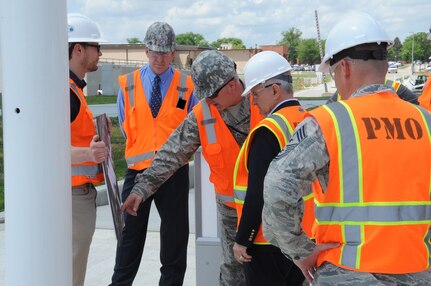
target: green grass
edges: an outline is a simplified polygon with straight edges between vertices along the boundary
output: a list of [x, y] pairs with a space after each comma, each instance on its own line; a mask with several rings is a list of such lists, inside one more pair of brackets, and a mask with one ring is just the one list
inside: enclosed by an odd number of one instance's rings
[[111, 104], [116, 103], [116, 100], [117, 96], [115, 95], [105, 95], [103, 96], [87, 96], [86, 98], [87, 102], [89, 105], [98, 104]]
[[111, 119], [113, 126], [111, 141], [112, 152], [114, 163], [115, 172], [118, 180], [124, 179], [125, 172], [127, 168], [127, 164], [124, 158], [125, 144], [125, 139], [122, 134], [118, 122], [118, 118], [111, 117]]

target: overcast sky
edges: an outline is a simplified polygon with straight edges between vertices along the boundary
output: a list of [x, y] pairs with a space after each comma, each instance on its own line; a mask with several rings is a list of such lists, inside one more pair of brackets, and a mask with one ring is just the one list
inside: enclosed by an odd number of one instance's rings
[[380, 21], [392, 38], [399, 37], [402, 41], [413, 32], [428, 32], [431, 24], [431, 0], [388, 0], [384, 1], [358, 0], [247, 0], [206, 0], [202, 1], [182, 0], [67, 0], [68, 12], [77, 12], [87, 15], [98, 23], [105, 38], [111, 43], [126, 43], [126, 38], [137, 37], [142, 40], [149, 25], [155, 21], [165, 21], [172, 25], [177, 34], [189, 32], [201, 34], [207, 41], [211, 42], [223, 37], [234, 37], [242, 39], [247, 48], [262, 45], [275, 44], [282, 39], [281, 32], [286, 31], [292, 27], [298, 28], [303, 33], [301, 38], [316, 38], [315, 9], [318, 12], [321, 38], [325, 39], [332, 26], [346, 12], [355, 10], [367, 12]]

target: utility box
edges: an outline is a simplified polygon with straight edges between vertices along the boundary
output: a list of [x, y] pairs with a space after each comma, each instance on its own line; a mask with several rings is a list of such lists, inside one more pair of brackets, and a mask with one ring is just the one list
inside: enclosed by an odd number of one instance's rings
[[196, 285], [215, 286], [219, 286], [220, 266], [222, 260], [222, 256], [220, 236], [217, 220], [217, 213], [214, 186], [209, 180], [210, 170], [208, 165], [201, 153], [201, 148], [195, 154], [194, 162], [195, 172], [195, 207], [196, 229]]

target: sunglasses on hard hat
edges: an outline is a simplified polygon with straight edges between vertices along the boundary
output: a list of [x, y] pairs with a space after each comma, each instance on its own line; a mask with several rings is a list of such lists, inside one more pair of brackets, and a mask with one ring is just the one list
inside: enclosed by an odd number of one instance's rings
[[100, 44], [94, 44], [84, 43], [80, 43], [82, 46], [87, 47], [85, 46], [93, 47], [97, 49], [97, 52], [100, 52], [101, 46]]

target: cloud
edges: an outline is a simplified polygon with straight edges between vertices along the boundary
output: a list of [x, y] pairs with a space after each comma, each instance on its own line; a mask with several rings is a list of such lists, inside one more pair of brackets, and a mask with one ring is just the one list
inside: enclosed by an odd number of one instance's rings
[[274, 44], [283, 38], [281, 33], [292, 27], [298, 28], [302, 33], [302, 38], [315, 38], [317, 35], [314, 10], [318, 10], [321, 38], [325, 38], [334, 24], [347, 12], [353, 10], [367, 12], [380, 21], [392, 37], [398, 36], [402, 41], [411, 32], [427, 32], [431, 23], [429, 16], [431, 9], [431, 0], [399, 0], [383, 1], [361, 0], [350, 1], [326, 0], [210, 0], [201, 1], [181, 0], [68, 0], [68, 11], [73, 12], [82, 12], [98, 22], [105, 37], [112, 42], [118, 43], [126, 42], [126, 38], [135, 37], [143, 39], [148, 26], [155, 21], [166, 21], [173, 26], [177, 34], [189, 32], [200, 33], [209, 43], [223, 37], [236, 37], [241, 39], [247, 47], [266, 44]]

